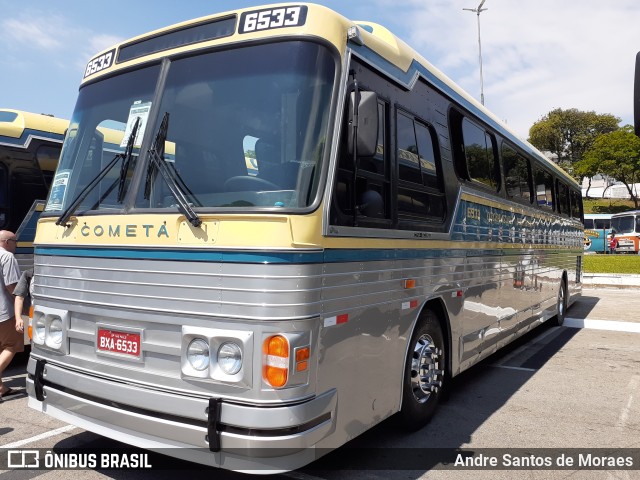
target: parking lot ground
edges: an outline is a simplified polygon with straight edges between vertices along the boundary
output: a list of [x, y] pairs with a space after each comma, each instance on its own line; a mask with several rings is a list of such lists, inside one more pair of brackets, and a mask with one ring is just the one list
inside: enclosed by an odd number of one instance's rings
[[640, 323], [640, 287], [623, 289], [584, 288], [582, 292], [582, 296], [568, 311], [568, 317], [582, 319], [614, 321], [620, 321], [636, 323]]
[[[558, 455], [564, 452], [600, 448], [640, 450], [640, 333], [584, 328], [555, 327], [543, 325], [453, 380], [448, 400], [441, 404], [431, 424], [417, 432], [407, 434], [398, 430], [391, 418], [340, 448], [301, 470], [271, 477], [304, 480], [373, 479], [377, 478], [406, 479], [606, 479], [640, 479], [640, 467], [636, 464], [636, 470], [558, 470], [528, 469], [478, 470], [440, 469], [432, 457], [441, 448], [480, 452], [493, 449], [500, 454], [518, 454], [523, 450]], [[18, 395], [0, 405], [0, 445], [19, 445], [25, 448], [54, 448], [83, 445], [98, 449], [113, 446], [113, 441], [65, 424], [28, 408], [26, 396]], [[109, 470], [12, 471], [0, 472], [0, 480], [57, 479], [162, 479], [188, 476], [190, 480], [204, 478], [225, 479], [256, 478], [214, 470], [204, 470], [195, 464], [190, 472]], [[638, 324], [636, 312], [640, 312], [640, 291], [585, 290], [583, 298], [568, 310], [568, 318]], [[6, 373], [10, 387], [24, 385], [26, 356], [15, 360]]]

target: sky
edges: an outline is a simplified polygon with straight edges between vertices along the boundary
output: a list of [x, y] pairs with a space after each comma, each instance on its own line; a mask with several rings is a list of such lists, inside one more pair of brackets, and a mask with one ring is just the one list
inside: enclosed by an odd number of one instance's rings
[[[480, 18], [484, 104], [521, 137], [526, 139], [531, 126], [552, 110], [573, 108], [618, 116], [622, 125], [633, 123], [633, 81], [635, 57], [640, 48], [640, 0], [485, 0]], [[87, 61], [100, 51], [116, 43], [158, 28], [206, 15], [261, 4], [256, 0], [111, 0], [104, 2], [81, 0], [0, 0], [0, 108], [10, 108], [70, 118]], [[479, 7], [479, 0], [316, 0], [353, 20], [365, 20], [382, 24], [411, 46], [475, 98], [480, 100], [478, 15], [462, 9]]]

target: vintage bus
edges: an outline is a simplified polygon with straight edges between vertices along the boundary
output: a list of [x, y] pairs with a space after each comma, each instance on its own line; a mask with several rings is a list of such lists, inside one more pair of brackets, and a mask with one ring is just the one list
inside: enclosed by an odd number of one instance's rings
[[612, 214], [584, 214], [584, 248], [585, 252], [604, 253], [609, 253], [609, 242], [611, 231], [611, 218]]
[[9, 109], [0, 109], [0, 230], [10, 230], [17, 234], [18, 243], [16, 257], [22, 269], [31, 268], [33, 257], [33, 241], [35, 233], [35, 224], [44, 205], [57, 164], [65, 131], [68, 125], [68, 121], [50, 116]]
[[[216, 14], [142, 35], [98, 54], [88, 63], [50, 196], [37, 228], [34, 345], [28, 367], [29, 405], [58, 419], [130, 444], [232, 470], [282, 471], [300, 467], [394, 415], [409, 430], [427, 424], [451, 379], [543, 321], [562, 323], [569, 305], [581, 295], [583, 235], [580, 187], [571, 177], [518, 136], [416, 52], [379, 24], [351, 21], [321, 5], [278, 4]], [[118, 153], [105, 152], [101, 126], [123, 131]]]
[[634, 210], [611, 215], [611, 227], [618, 239], [618, 246], [615, 253], [639, 254], [640, 236], [640, 210]]

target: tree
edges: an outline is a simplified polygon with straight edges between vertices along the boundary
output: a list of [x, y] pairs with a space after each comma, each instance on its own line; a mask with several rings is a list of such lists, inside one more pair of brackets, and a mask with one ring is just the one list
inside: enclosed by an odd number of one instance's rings
[[640, 201], [633, 187], [635, 183], [640, 181], [640, 138], [636, 136], [632, 126], [626, 125], [621, 129], [599, 136], [585, 154], [583, 159], [576, 164], [576, 170], [582, 172], [595, 172], [610, 176], [623, 183], [627, 189], [637, 209], [639, 208]]
[[532, 125], [529, 131], [529, 142], [539, 149], [549, 151], [557, 155], [558, 163], [569, 171], [573, 171], [573, 164], [582, 159], [583, 155], [591, 146], [598, 136], [617, 130], [620, 119], [610, 114], [598, 114], [593, 111], [585, 112], [574, 108], [566, 110], [557, 108]]

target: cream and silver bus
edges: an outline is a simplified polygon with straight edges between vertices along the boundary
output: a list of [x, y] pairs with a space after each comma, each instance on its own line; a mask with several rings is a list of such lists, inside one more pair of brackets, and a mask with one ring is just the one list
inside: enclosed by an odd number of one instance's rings
[[[410, 430], [427, 424], [451, 379], [546, 319], [562, 323], [568, 306], [581, 294], [582, 210], [579, 185], [383, 26], [349, 20], [325, 7], [309, 4], [279, 4], [216, 14], [142, 35], [98, 54], [87, 66], [54, 182], [36, 237], [34, 345], [28, 367], [29, 406], [59, 419], [126, 443], [233, 470], [283, 471], [299, 468], [393, 415]], [[122, 131], [117, 149], [106, 149], [103, 128]]]

